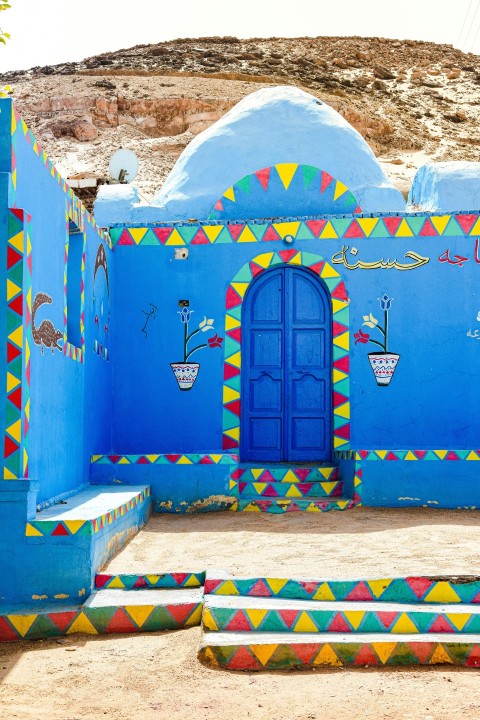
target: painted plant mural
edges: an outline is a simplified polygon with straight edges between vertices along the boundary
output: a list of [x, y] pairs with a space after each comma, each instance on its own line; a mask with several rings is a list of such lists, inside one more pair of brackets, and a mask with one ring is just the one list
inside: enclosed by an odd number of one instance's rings
[[53, 355], [56, 349], [62, 352], [62, 347], [58, 343], [59, 339], [63, 339], [63, 331], [56, 329], [51, 321], [47, 319], [43, 320], [39, 326], [36, 325], [36, 314], [39, 308], [43, 305], [52, 303], [52, 297], [43, 292], [38, 292], [34, 299], [32, 311], [32, 336], [34, 343], [40, 346], [42, 354], [44, 354], [44, 347], [50, 348]]
[[[186, 307], [182, 307], [178, 312], [183, 328], [183, 360], [176, 362], [170, 364], [180, 389], [184, 391], [191, 389], [198, 375], [200, 364], [190, 360], [193, 354], [205, 348], [222, 348], [223, 338], [218, 336], [213, 326], [214, 320], [206, 317], [201, 321], [196, 329], [189, 333], [189, 325], [191, 316], [194, 311]], [[200, 333], [205, 333], [210, 332], [214, 333], [206, 341], [192, 347], [190, 345], [192, 339]]]
[[378, 330], [377, 339], [371, 337], [369, 333], [363, 332], [361, 328], [354, 334], [355, 344], [361, 343], [366, 344], [370, 343], [378, 346], [381, 350], [368, 353], [369, 361], [376, 379], [377, 385], [384, 387], [389, 385], [401, 356], [396, 353], [390, 352], [388, 348], [389, 313], [393, 300], [386, 293], [379, 299], [380, 308], [383, 312], [383, 327], [373, 313], [363, 316], [363, 325], [373, 330]]

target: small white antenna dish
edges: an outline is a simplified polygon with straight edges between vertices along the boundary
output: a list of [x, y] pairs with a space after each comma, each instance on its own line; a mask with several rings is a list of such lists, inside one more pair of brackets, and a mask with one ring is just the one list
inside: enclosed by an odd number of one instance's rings
[[109, 173], [111, 177], [119, 183], [124, 184], [132, 182], [135, 178], [138, 172], [138, 167], [139, 163], [136, 154], [130, 150], [121, 148], [113, 154], [110, 160], [109, 167]]

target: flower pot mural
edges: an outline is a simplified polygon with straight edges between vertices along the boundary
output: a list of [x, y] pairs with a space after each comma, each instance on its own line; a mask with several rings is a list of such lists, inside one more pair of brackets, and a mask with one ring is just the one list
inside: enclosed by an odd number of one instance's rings
[[369, 361], [371, 366], [378, 386], [385, 387], [389, 385], [398, 364], [400, 357], [397, 353], [390, 352], [388, 349], [388, 315], [393, 299], [385, 294], [379, 299], [380, 307], [384, 314], [384, 322], [382, 326], [372, 313], [368, 315], [363, 316], [363, 325], [371, 329], [375, 329], [380, 333], [378, 340], [374, 339], [367, 333], [360, 329], [354, 334], [355, 344], [361, 343], [364, 344], [371, 343], [379, 347], [380, 351], [372, 352], [368, 354]]
[[[189, 325], [191, 316], [194, 311], [185, 306], [178, 313], [184, 329], [183, 348], [183, 361], [174, 362], [170, 364], [180, 390], [186, 391], [192, 388], [197, 378], [200, 367], [199, 363], [189, 361], [189, 358], [196, 352], [208, 347], [213, 349], [222, 346], [223, 338], [219, 337], [215, 331], [213, 325], [213, 319], [209, 319], [205, 316], [196, 329], [189, 333]], [[215, 334], [208, 338], [206, 342], [201, 343], [190, 349], [190, 342], [198, 333], [212, 332]]]

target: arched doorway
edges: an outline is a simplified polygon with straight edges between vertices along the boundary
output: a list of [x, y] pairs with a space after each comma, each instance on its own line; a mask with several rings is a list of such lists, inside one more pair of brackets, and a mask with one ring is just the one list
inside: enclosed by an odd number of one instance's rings
[[243, 343], [241, 442], [241, 459], [245, 462], [294, 462], [325, 461], [331, 459], [332, 445], [332, 311], [329, 291], [318, 276], [304, 268], [281, 265], [271, 269], [258, 276], [250, 285], [244, 299], [242, 311]]

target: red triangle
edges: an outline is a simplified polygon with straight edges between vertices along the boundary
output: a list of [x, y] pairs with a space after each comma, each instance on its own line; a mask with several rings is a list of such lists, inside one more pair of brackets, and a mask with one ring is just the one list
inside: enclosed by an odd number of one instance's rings
[[285, 623], [288, 629], [291, 629], [297, 618], [299, 614], [298, 610], [281, 609], [278, 611], [280, 616]]
[[185, 621], [190, 614], [196, 609], [197, 603], [189, 603], [182, 605], [167, 605], [166, 609], [179, 625], [183, 626]]
[[21, 350], [17, 348], [13, 345], [11, 343], [7, 343], [7, 361], [10, 362], [20, 355], [21, 354]]
[[342, 334], [348, 330], [348, 329], [344, 324], [334, 321], [333, 320], [332, 326], [333, 336], [336, 337], [341, 334]]
[[414, 454], [420, 459], [423, 459], [427, 453], [427, 451], [425, 450], [413, 450]]
[[397, 455], [394, 452], [390, 451], [389, 451], [386, 457], [386, 460], [391, 461], [397, 461], [398, 459]]
[[279, 497], [278, 493], [275, 489], [274, 484], [268, 484], [266, 489], [265, 490], [262, 494], [263, 497]]
[[161, 227], [159, 228], [153, 228], [153, 232], [161, 244], [165, 244], [168, 239], [172, 233], [173, 229], [172, 227]]
[[323, 193], [329, 185], [333, 180], [333, 177], [328, 173], [324, 171], [322, 171], [320, 193]]
[[248, 483], [244, 482], [239, 482], [238, 484], [238, 488], [240, 495], [246, 487]]
[[346, 301], [348, 300], [348, 296], [346, 290], [344, 282], [342, 280], [337, 286], [331, 293], [331, 297], [340, 300]]
[[180, 459], [181, 455], [182, 454], [166, 454], [165, 456], [169, 462], [175, 464]]
[[8, 246], [7, 251], [7, 269], [9, 269], [14, 265], [21, 260], [22, 260], [22, 255], [20, 254], [10, 246]]
[[20, 294], [9, 303], [8, 302], [8, 307], [21, 317], [23, 313], [23, 295], [21, 292]]
[[353, 220], [344, 234], [343, 238], [364, 238], [365, 235], [357, 220]]
[[227, 450], [238, 448], [238, 442], [231, 438], [225, 435], [223, 435], [222, 442], [222, 449]]
[[177, 584], [177, 585], [181, 586], [185, 581], [190, 574], [191, 573], [184, 573], [174, 572], [176, 573], [171, 573], [172, 578], [174, 579]]
[[373, 595], [369, 588], [368, 588], [363, 580], [355, 585], [351, 592], [346, 596], [345, 601], [373, 601], [374, 599]]
[[129, 232], [127, 229], [124, 229], [121, 234], [117, 243], [119, 245], [135, 245], [134, 241]]
[[62, 522], [59, 522], [53, 531], [51, 532], [51, 536], [67, 536], [70, 534], [67, 529]]
[[353, 212], [353, 214], [359, 214], [363, 212], [361, 207], [358, 204], [356, 208]]
[[112, 579], [113, 575], [105, 574], [97, 574], [95, 577], [95, 587], [100, 588], [104, 587], [107, 583], [109, 581]]
[[241, 405], [240, 400], [235, 400], [225, 405], [225, 408], [232, 412], [234, 414], [239, 417], [240, 415], [241, 409]]
[[0, 642], [7, 641], [15, 641], [21, 639], [19, 634], [13, 629], [11, 627], [4, 618], [0, 616]]
[[21, 386], [20, 386], [8, 395], [8, 399], [14, 404], [17, 409], [21, 410], [22, 394], [22, 390]]
[[223, 581], [222, 579], [207, 579], [205, 580], [204, 589], [204, 594], [212, 594], [213, 592]]
[[25, 374], [27, 381], [28, 386], [30, 386], [31, 380], [30, 374], [31, 370], [31, 367], [30, 360], [29, 360], [26, 367]]
[[120, 455], [109, 455], [109, 460], [114, 463], [117, 463], [118, 461], [121, 457]]
[[406, 583], [419, 600], [421, 599], [431, 587], [433, 583], [430, 579], [422, 577], [408, 577], [404, 579]]
[[351, 434], [351, 432], [350, 423], [348, 422], [343, 426], [335, 429], [334, 432], [335, 436], [340, 437], [344, 439], [349, 439]]
[[234, 289], [230, 285], [227, 290], [226, 301], [226, 310], [236, 307], [242, 303], [242, 299]]
[[230, 660], [228, 663], [228, 668], [235, 670], [256, 670], [261, 669], [261, 665], [248, 651], [245, 647], [241, 646]]
[[322, 271], [325, 264], [324, 261], [320, 261], [322, 262], [315, 263], [309, 266], [310, 270], [318, 275], [320, 275]]
[[312, 483], [308, 483], [300, 483], [296, 484], [296, 486], [301, 493], [305, 496], [312, 487]]
[[294, 471], [295, 475], [301, 480], [305, 480], [307, 476], [311, 473], [309, 468], [295, 468]]
[[219, 200], [215, 203], [214, 208], [214, 210], [219, 211], [223, 211], [223, 205], [221, 200]]
[[230, 379], [240, 374], [240, 369], [228, 363], [224, 363], [224, 380]]
[[368, 455], [369, 454], [367, 450], [360, 450], [358, 451], [362, 459], [365, 459]]
[[429, 642], [417, 642], [413, 641], [408, 643], [414, 654], [422, 664], [426, 663], [432, 654], [432, 647], [437, 643]]
[[361, 648], [353, 663], [355, 665], [370, 665], [377, 666], [381, 664], [378, 658], [375, 654], [372, 648], [368, 644], [364, 644]]
[[445, 616], [439, 615], [432, 625], [430, 627], [428, 631], [430, 633], [453, 633], [457, 630], [450, 624]]
[[346, 373], [349, 373], [350, 365], [349, 359], [350, 361], [349, 355], [347, 355], [343, 357], [338, 359], [334, 362], [334, 367], [337, 369], [342, 371]]
[[260, 597], [271, 597], [272, 593], [265, 583], [263, 579], [259, 579], [250, 589], [248, 593], [249, 596]]
[[383, 220], [386, 227], [390, 234], [390, 235], [394, 236], [398, 228], [401, 223], [402, 219], [401, 217], [383, 217]]
[[343, 404], [348, 401], [348, 398], [340, 393], [334, 391], [333, 396], [333, 402], [334, 408], [335, 408]]
[[[14, 214], [19, 220], [23, 221], [24, 219], [24, 211], [23, 209], [13, 208], [9, 208], [10, 212]], [[27, 138], [29, 137], [27, 136], [26, 136]]]
[[299, 583], [309, 595], [313, 594], [318, 588], [318, 582], [313, 581], [313, 582], [304, 581], [300, 581]]
[[57, 626], [61, 633], [65, 633], [68, 627], [77, 615], [77, 611], [67, 611], [63, 612], [53, 612], [48, 614], [48, 618]]
[[279, 251], [279, 254], [283, 261], [283, 262], [288, 263], [297, 253], [298, 255], [298, 250], [296, 249], [291, 249], [289, 250]]
[[144, 576], [139, 576], [133, 585], [133, 588], [147, 588], [148, 584]]
[[307, 226], [316, 238], [318, 238], [321, 232], [326, 224], [326, 220], [310, 220], [305, 222]]
[[6, 435], [4, 437], [4, 454], [5, 458], [9, 457], [11, 455], [19, 449], [19, 445]]
[[227, 332], [227, 335], [233, 339], [240, 343], [241, 341], [241, 329], [239, 326], [238, 328], [234, 328], [234, 329]]
[[271, 470], [266, 469], [261, 475], [258, 479], [258, 482], [275, 482], [275, 479], [270, 471]]
[[262, 239], [264, 241], [273, 241], [280, 240], [281, 238], [279, 234], [272, 225], [269, 225]]
[[455, 218], [465, 234], [469, 234], [470, 231], [479, 216], [478, 214], [460, 214], [455, 216]]
[[204, 455], [200, 461], [199, 460], [199, 464], [214, 464], [213, 460], [207, 455]]
[[334, 616], [328, 627], [328, 632], [337, 632], [342, 633], [346, 632], [351, 633], [352, 631], [351, 627], [347, 623], [340, 612], [336, 612]]
[[427, 218], [420, 232], [419, 231], [419, 236], [438, 236], [438, 233], [434, 226], [429, 218]]
[[203, 229], [204, 228], [199, 228], [199, 229], [191, 241], [192, 246], [193, 245], [202, 244], [210, 244], [210, 242]]
[[[473, 667], [477, 668], [480, 667], [480, 645], [475, 645], [471, 651], [465, 663], [465, 667]], [[0, 635], [1, 637], [1, 632]]]
[[301, 660], [304, 665], [310, 665], [313, 658], [318, 652], [320, 649], [320, 643], [291, 643], [290, 648], [297, 656]]
[[151, 464], [149, 460], [144, 456], [141, 456], [138, 460], [136, 464]]
[[228, 228], [232, 237], [234, 241], [237, 241], [241, 233], [244, 229], [245, 228], [245, 224], [230, 224], [229, 223]]
[[235, 480], [236, 480], [240, 479], [242, 475], [246, 472], [246, 470], [242, 468], [237, 468], [236, 470], [231, 473], [231, 478]]
[[259, 181], [265, 191], [268, 189], [269, 182], [271, 170], [271, 166], [257, 171], [255, 175]]
[[445, 459], [446, 460], [458, 460], [460, 459], [458, 455], [454, 452], [453, 451], [449, 451], [446, 456]]
[[33, 271], [32, 266], [32, 256], [31, 254], [27, 256], [27, 264], [29, 268], [30, 274], [31, 276]]
[[228, 631], [244, 631], [251, 632], [252, 628], [243, 610], [238, 610], [233, 616], [224, 630]]
[[250, 262], [250, 267], [252, 274], [253, 277], [255, 277], [259, 274], [264, 271], [264, 268], [263, 268], [255, 263], [254, 262]]
[[391, 627], [398, 616], [398, 613], [393, 611], [377, 611], [377, 615], [378, 619], [383, 625], [387, 630]]
[[105, 629], [104, 633], [121, 633], [138, 632], [139, 629], [133, 622], [130, 618], [128, 618], [125, 612], [122, 608], [118, 608], [110, 621]]

